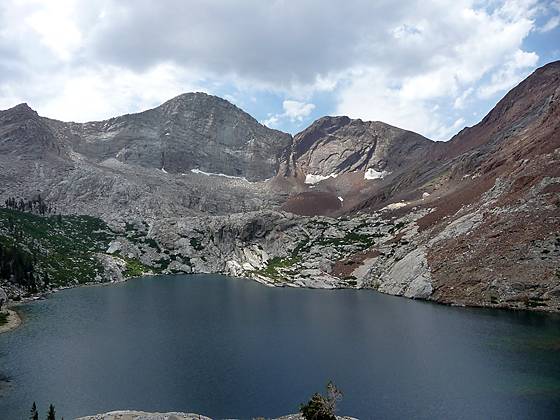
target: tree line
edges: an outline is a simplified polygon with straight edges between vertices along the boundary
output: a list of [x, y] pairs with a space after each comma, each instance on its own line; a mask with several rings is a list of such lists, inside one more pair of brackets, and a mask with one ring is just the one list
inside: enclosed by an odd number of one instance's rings
[[5, 201], [5, 207], [9, 209], [38, 214], [43, 216], [49, 214], [53, 214], [53, 208], [44, 201], [39, 193], [37, 196], [30, 200], [23, 200], [22, 198], [8, 197]]
[[15, 246], [11, 246], [0, 243], [0, 277], [20, 286], [32, 293], [36, 293], [40, 285], [48, 283], [48, 275], [43, 277], [35, 269], [36, 261], [34, 256], [25, 251], [20, 249]]
[[[50, 404], [49, 407], [47, 414], [46, 420], [56, 420], [56, 413], [55, 408], [53, 404]], [[29, 419], [32, 420], [39, 420], [39, 413], [35, 402], [34, 401], [31, 410]], [[60, 420], [64, 420], [63, 418]]]

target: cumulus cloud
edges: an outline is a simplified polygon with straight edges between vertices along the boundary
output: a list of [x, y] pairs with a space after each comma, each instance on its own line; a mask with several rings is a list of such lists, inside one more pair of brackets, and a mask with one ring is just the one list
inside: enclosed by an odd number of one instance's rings
[[538, 60], [537, 54], [517, 50], [505, 61], [505, 65], [492, 74], [490, 82], [482, 85], [479, 89], [479, 95], [483, 98], [488, 98], [499, 92], [509, 89], [521, 81], [527, 74], [530, 69], [534, 68]]
[[306, 117], [310, 115], [315, 108], [315, 104], [301, 102], [293, 100], [284, 100], [283, 103], [284, 115], [292, 120], [292, 121], [297, 120], [302, 121]]
[[545, 33], [552, 31], [560, 26], [560, 0], [551, 0], [551, 2], [540, 5], [540, 8], [545, 19], [543, 24], [537, 28], [538, 32]]
[[302, 102], [295, 100], [284, 100], [282, 104], [283, 108], [283, 112], [275, 115], [269, 114], [268, 118], [261, 123], [272, 128], [278, 127], [281, 122], [286, 119], [290, 120], [292, 122], [301, 122], [312, 113], [315, 108], [315, 104]]
[[[516, 83], [536, 66], [539, 58], [536, 52], [525, 49], [524, 41], [533, 30], [550, 31], [556, 26], [554, 7], [558, 3], [533, 0], [440, 0], [435, 1], [353, 0], [346, 1], [302, 0], [297, 2], [285, 0], [232, 2], [224, 0], [169, 0], [162, 2], [147, 0], [100, 0], [96, 2], [23, 0], [5, 0], [0, 5], [0, 108], [27, 100], [42, 113], [58, 118], [79, 120], [98, 119], [155, 105], [181, 92], [199, 90], [216, 93], [230, 88], [236, 103], [251, 103], [262, 95], [275, 95], [283, 112], [269, 114], [265, 121], [269, 126], [282, 127], [286, 124], [304, 124], [318, 110], [366, 119], [383, 120], [440, 140], [451, 134], [462, 117], [459, 113], [481, 100], [499, 95]], [[547, 21], [539, 28], [535, 27], [537, 16]]]
[[[404, 75], [386, 71], [383, 65], [368, 66], [355, 73], [349, 82], [339, 93], [338, 113], [369, 119], [379, 119], [401, 127], [413, 130], [438, 140], [446, 140], [457, 128], [457, 119], [444, 110], [452, 108], [461, 109], [477, 89], [478, 97], [487, 98], [512, 87], [537, 65], [538, 57], [537, 53], [522, 51], [523, 41], [534, 27], [533, 17], [537, 12], [535, 1], [513, 1], [503, 3], [501, 7], [490, 9], [477, 9], [475, 3], [468, 1], [455, 1], [438, 14], [433, 4], [421, 4], [405, 23], [400, 23], [393, 32], [399, 57], [410, 47], [416, 50], [420, 64], [414, 74]], [[403, 25], [414, 30], [402, 31]], [[484, 82], [486, 77], [490, 77], [489, 82]]]

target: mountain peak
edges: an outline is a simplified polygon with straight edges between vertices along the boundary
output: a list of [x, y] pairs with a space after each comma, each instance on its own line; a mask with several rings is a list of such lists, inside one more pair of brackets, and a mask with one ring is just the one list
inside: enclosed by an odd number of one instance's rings
[[21, 113], [27, 113], [31, 114], [38, 115], [36, 111], [31, 108], [26, 102], [24, 102], [15, 106], [4, 111], [4, 112]]
[[200, 103], [216, 104], [220, 104], [240, 109], [227, 100], [218, 96], [213, 95], [202, 92], [186, 92], [176, 96], [165, 102], [161, 105], [172, 104], [177, 104]]
[[3, 123], [9, 123], [31, 119], [34, 119], [39, 117], [38, 113], [31, 108], [27, 103], [22, 103], [3, 111], [0, 111], [0, 118]]

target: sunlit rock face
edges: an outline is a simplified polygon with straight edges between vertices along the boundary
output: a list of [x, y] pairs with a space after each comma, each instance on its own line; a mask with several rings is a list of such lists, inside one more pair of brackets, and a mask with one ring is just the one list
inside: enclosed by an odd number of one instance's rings
[[201, 93], [192, 93], [179, 96], [154, 109], [101, 121], [84, 123], [63, 122], [41, 117], [25, 104], [0, 112], [0, 178], [4, 187], [0, 192], [2, 202], [7, 196], [29, 197], [39, 193], [62, 213], [80, 213], [100, 215], [104, 217], [134, 215], [154, 217], [178, 214], [224, 214], [273, 206], [277, 203], [264, 182], [277, 175], [282, 157], [291, 144], [292, 136], [260, 125], [255, 119], [226, 100]]
[[294, 143], [292, 151], [293, 168], [292, 173], [301, 176], [307, 184], [315, 184], [326, 179], [357, 172], [361, 174], [361, 178], [369, 180], [380, 179], [392, 172], [407, 167], [410, 163], [424, 156], [431, 145], [431, 141], [415, 133], [397, 128], [381, 122], [367, 122], [357, 119], [351, 119], [347, 117], [322, 117], [305, 130], [294, 137]]

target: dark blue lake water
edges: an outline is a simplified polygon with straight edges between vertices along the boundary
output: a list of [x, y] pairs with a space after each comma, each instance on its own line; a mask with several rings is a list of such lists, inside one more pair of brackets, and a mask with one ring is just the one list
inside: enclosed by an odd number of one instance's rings
[[23, 306], [24, 326], [0, 337], [0, 373], [9, 376], [11, 385], [0, 392], [0, 419], [26, 419], [33, 400], [37, 402], [43, 418], [50, 402], [65, 419], [119, 409], [137, 409], [151, 411], [192, 411], [218, 418], [270, 417], [296, 412], [300, 404], [332, 379], [345, 394], [339, 412], [364, 419], [499, 419], [560, 418], [560, 317], [551, 315], [448, 307], [383, 295], [372, 291], [340, 290], [271, 289], [247, 280], [212, 275], [148, 277], [110, 286], [78, 288], [54, 294], [47, 299]]

